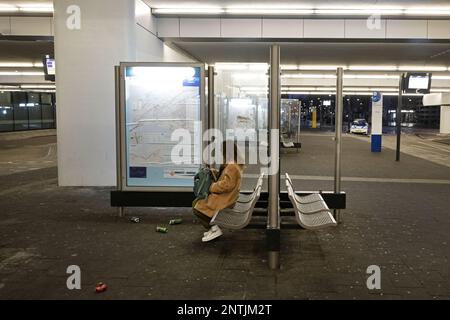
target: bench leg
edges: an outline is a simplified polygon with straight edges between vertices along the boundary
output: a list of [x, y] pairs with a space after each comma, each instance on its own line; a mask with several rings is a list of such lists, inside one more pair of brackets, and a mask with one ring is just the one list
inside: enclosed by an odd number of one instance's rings
[[340, 224], [343, 222], [342, 215], [342, 214], [341, 210], [334, 210], [334, 216], [337, 223]]
[[118, 207], [118, 215], [121, 219], [122, 218], [125, 216], [125, 208], [123, 207]]
[[278, 251], [269, 251], [268, 259], [269, 267], [272, 270], [279, 270], [280, 268], [280, 252]]
[[268, 255], [268, 264], [270, 269], [273, 270], [279, 270], [280, 268], [280, 229], [270, 229], [270, 228], [266, 230], [267, 245]]

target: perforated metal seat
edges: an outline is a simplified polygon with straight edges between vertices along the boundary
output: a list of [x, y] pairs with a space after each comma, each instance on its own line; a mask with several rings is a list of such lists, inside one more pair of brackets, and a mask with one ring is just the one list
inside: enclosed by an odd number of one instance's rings
[[236, 201], [239, 203], [247, 203], [252, 201], [253, 197], [253, 193], [251, 194], [240, 194], [239, 199]]
[[336, 226], [337, 224], [331, 212], [324, 211], [309, 215], [305, 214], [301, 214], [299, 210], [296, 214], [297, 221], [299, 225], [308, 230], [317, 230], [322, 229], [327, 227]]
[[316, 213], [324, 211], [329, 211], [329, 209], [325, 201], [318, 201], [310, 203], [301, 203], [296, 200], [298, 199], [295, 199], [299, 208], [299, 209], [302, 213], [307, 215]]
[[210, 225], [216, 225], [224, 228], [231, 229], [242, 229], [248, 226], [252, 218], [253, 211], [258, 200], [259, 200], [262, 187], [263, 179], [260, 178], [256, 187], [254, 191], [250, 196], [251, 201], [247, 202], [239, 202], [231, 209], [226, 209], [219, 212], [215, 215], [211, 221]]
[[[316, 202], [324, 202], [324, 201], [323, 197], [319, 194], [312, 194], [305, 196], [301, 197], [294, 193], [294, 197], [296, 198], [296, 201], [302, 204], [308, 204]], [[292, 181], [288, 173], [285, 174], [286, 178], [286, 187], [289, 184], [292, 189], [294, 189], [294, 186]], [[318, 212], [313, 210], [312, 212]], [[307, 210], [308, 211], [306, 207], [305, 210]]]
[[264, 176], [264, 174], [261, 174], [260, 177], [259, 177], [255, 188], [251, 194], [243, 194], [241, 193], [239, 198], [237, 201], [237, 203], [247, 203], [252, 201], [255, 194], [255, 191], [258, 186], [260, 186], [262, 187]]
[[[321, 229], [332, 226], [337, 226], [337, 223], [333, 216], [331, 212], [325, 202], [326, 209], [319, 211], [314, 213], [306, 214], [302, 211], [304, 209], [305, 205], [298, 202], [295, 196], [295, 192], [290, 183], [286, 183], [289, 198], [293, 206], [295, 212], [295, 216], [297, 221], [300, 226], [308, 230], [316, 230]], [[322, 206], [321, 202], [316, 202], [306, 205], [311, 205], [318, 204]]]

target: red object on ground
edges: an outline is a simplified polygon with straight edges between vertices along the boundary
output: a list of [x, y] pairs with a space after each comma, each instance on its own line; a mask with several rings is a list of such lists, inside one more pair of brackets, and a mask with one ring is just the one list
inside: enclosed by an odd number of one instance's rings
[[96, 290], [95, 288], [96, 293], [101, 293], [106, 291], [108, 287], [107, 286], [107, 285], [101, 282], [96, 285]]

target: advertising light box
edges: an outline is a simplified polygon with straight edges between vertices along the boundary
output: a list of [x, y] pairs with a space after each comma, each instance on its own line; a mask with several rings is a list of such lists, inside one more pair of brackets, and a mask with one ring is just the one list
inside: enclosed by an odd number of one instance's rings
[[204, 69], [202, 65], [168, 64], [157, 64], [135, 65], [123, 64], [121, 68], [122, 80], [122, 98], [124, 106], [122, 112], [122, 178], [126, 181], [122, 183], [123, 189], [142, 188], [193, 188], [193, 179], [198, 170], [201, 163], [202, 111], [204, 96]]

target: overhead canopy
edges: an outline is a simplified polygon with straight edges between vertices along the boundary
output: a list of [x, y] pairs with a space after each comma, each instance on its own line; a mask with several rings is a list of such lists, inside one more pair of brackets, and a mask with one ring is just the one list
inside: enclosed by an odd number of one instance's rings
[[423, 100], [423, 105], [426, 106], [450, 106], [450, 93], [433, 93], [435, 94], [430, 94], [424, 95]]

